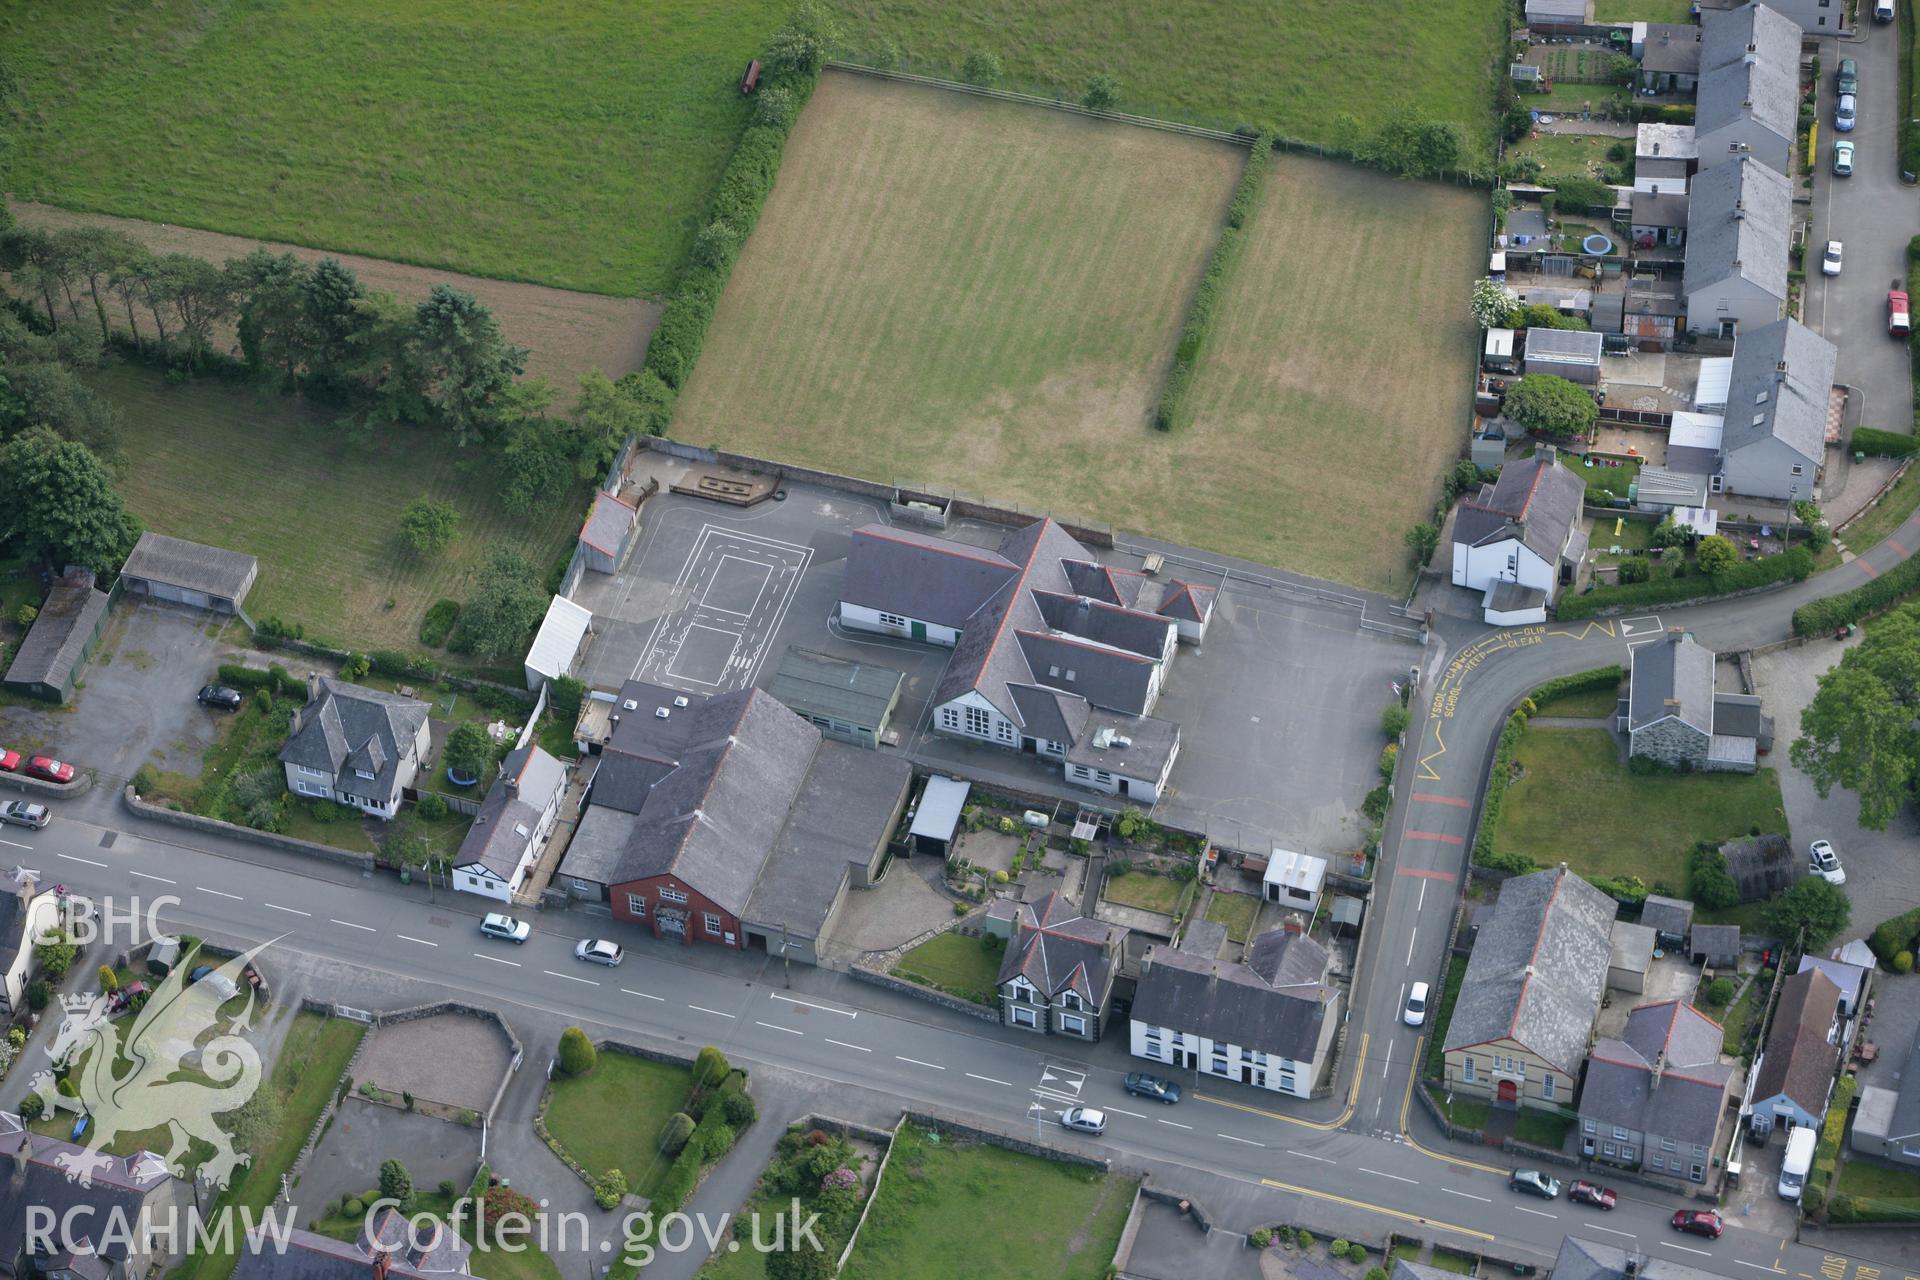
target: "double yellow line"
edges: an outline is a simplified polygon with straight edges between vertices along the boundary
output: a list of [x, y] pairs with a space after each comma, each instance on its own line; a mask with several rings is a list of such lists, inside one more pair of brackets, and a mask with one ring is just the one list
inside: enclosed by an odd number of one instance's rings
[[1191, 1096], [1200, 1101], [1276, 1120], [1299, 1127], [1324, 1132], [1336, 1131], [1344, 1127], [1356, 1108], [1369, 1039], [1368, 1033], [1362, 1033], [1359, 1050], [1360, 1066], [1356, 1067], [1344, 1109], [1335, 1119], [1324, 1122], [1313, 1121], [1210, 1095], [1195, 1092]]

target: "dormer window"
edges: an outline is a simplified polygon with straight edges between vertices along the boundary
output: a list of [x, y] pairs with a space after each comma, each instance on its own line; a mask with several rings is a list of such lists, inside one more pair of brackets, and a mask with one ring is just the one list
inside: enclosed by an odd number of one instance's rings
[[361, 779], [369, 781], [374, 780], [375, 776], [373, 773], [362, 770], [356, 769], [356, 776]]

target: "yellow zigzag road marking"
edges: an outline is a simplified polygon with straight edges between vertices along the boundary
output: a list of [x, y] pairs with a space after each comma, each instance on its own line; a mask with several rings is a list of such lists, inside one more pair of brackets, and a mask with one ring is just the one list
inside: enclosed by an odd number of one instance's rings
[[1592, 620], [1578, 633], [1567, 630], [1553, 630], [1546, 632], [1548, 636], [1569, 638], [1575, 640], [1582, 640], [1588, 638], [1597, 630], [1609, 638], [1618, 638], [1612, 621]]
[[1436, 718], [1432, 723], [1438, 750], [1419, 758], [1420, 769], [1417, 780], [1432, 781], [1441, 781], [1440, 775], [1432, 768], [1430, 763], [1446, 753], [1446, 749], [1441, 731], [1441, 722]]

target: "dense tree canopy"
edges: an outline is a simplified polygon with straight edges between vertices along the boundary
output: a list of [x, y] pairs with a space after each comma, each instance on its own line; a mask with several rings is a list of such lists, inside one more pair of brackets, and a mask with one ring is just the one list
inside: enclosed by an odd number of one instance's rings
[[1597, 406], [1584, 388], [1562, 377], [1548, 374], [1528, 374], [1511, 386], [1507, 393], [1504, 410], [1514, 421], [1534, 432], [1553, 437], [1567, 437], [1589, 431], [1597, 418]]
[[1811, 778], [1823, 798], [1837, 784], [1859, 795], [1861, 826], [1883, 831], [1913, 795], [1916, 779], [1920, 777], [1920, 729], [1915, 726], [1920, 710], [1920, 604], [1909, 604], [1893, 612], [1843, 657], [1839, 665], [1820, 677], [1816, 695], [1801, 716], [1801, 732], [1789, 751], [1794, 764]]
[[34, 426], [0, 445], [0, 542], [10, 541], [30, 556], [57, 565], [77, 564], [101, 573], [119, 568], [141, 531], [137, 520], [125, 510], [100, 460], [84, 444], [64, 439], [45, 426]]

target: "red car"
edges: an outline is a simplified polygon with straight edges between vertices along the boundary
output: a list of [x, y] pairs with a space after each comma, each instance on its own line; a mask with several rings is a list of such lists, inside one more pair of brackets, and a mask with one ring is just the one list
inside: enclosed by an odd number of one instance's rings
[[68, 783], [74, 778], [75, 772], [73, 766], [45, 756], [35, 756], [29, 762], [25, 771], [28, 776], [56, 783]]
[[21, 762], [21, 757], [18, 752], [0, 748], [0, 772], [13, 772], [18, 770]]
[[1672, 1228], [1682, 1232], [1717, 1239], [1724, 1233], [1724, 1222], [1718, 1212], [1713, 1210], [1681, 1210], [1673, 1214], [1671, 1221]]
[[1908, 336], [1911, 330], [1909, 295], [1904, 291], [1893, 289], [1887, 293], [1888, 321], [1888, 331], [1891, 336], [1903, 337]]
[[1571, 1186], [1567, 1197], [1571, 1202], [1589, 1204], [1604, 1210], [1612, 1210], [1617, 1205], [1617, 1193], [1611, 1189], [1583, 1180], [1576, 1180]]

